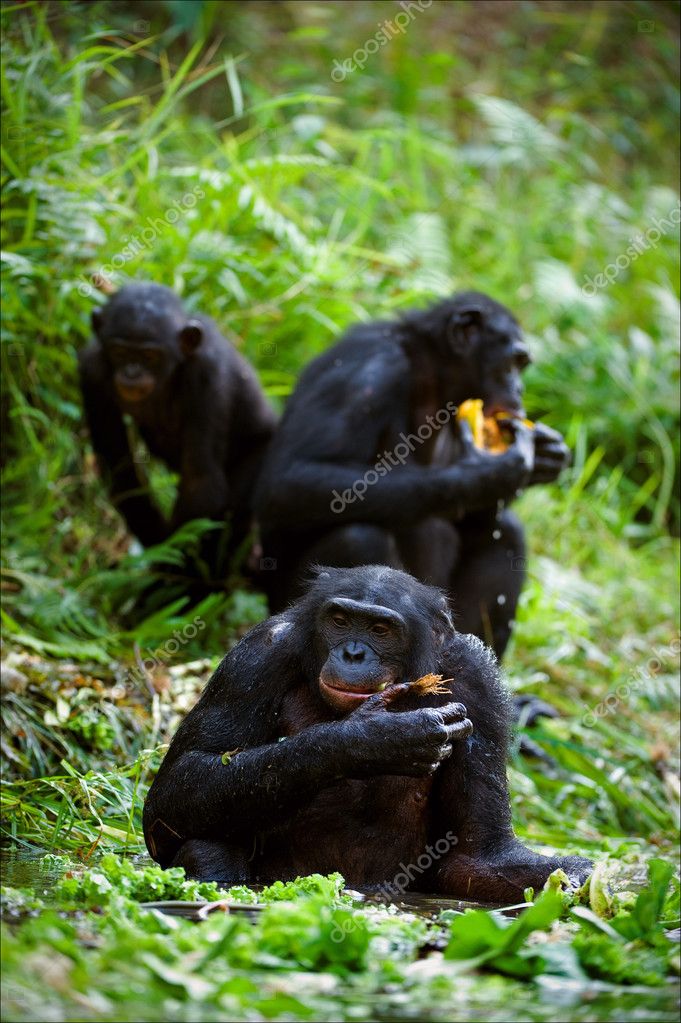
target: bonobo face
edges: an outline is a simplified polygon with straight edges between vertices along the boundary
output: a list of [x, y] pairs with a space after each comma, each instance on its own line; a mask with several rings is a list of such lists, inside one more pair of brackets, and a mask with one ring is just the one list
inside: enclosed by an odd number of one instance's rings
[[124, 403], [131, 404], [142, 402], [151, 396], [159, 384], [167, 378], [175, 362], [163, 347], [151, 341], [139, 343], [122, 339], [113, 339], [105, 343], [105, 350], [112, 368], [114, 384], [119, 397]]
[[463, 398], [483, 399], [484, 414], [490, 416], [502, 411], [518, 417], [524, 417], [522, 371], [532, 360], [518, 323], [508, 309], [485, 295], [478, 293], [466, 293], [440, 304], [433, 312], [441, 317], [447, 346], [444, 376], [451, 381], [451, 391]]
[[320, 694], [333, 709], [344, 713], [357, 707], [372, 694], [381, 691], [388, 685], [403, 680], [407, 658], [408, 634], [406, 621], [399, 612], [384, 606], [339, 596], [328, 599], [320, 608], [317, 627], [318, 643], [327, 655], [319, 676]]
[[179, 364], [197, 351], [203, 339], [203, 329], [200, 321], [188, 319], [178, 298], [167, 288], [153, 284], [132, 284], [120, 290], [103, 308], [92, 312], [92, 325], [111, 367], [114, 385], [121, 402], [131, 407], [145, 401], [166, 384]]
[[479, 345], [478, 363], [480, 368], [480, 394], [475, 396], [482, 398], [484, 403], [484, 415], [491, 416], [500, 412], [505, 412], [515, 416], [524, 417], [525, 413], [522, 397], [524, 388], [521, 377], [522, 372], [531, 361], [530, 354], [517, 324], [509, 317], [506, 323], [499, 324], [499, 329], [488, 327], [481, 338]]

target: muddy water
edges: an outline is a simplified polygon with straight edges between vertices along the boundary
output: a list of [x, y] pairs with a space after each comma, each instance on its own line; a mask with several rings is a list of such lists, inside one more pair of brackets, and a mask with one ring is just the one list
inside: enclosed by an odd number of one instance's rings
[[[53, 884], [60, 878], [64, 871], [63, 865], [51, 863], [42, 851], [32, 851], [13, 848], [0, 850], [0, 868], [3, 885], [29, 889], [49, 903]], [[447, 899], [423, 893], [408, 892], [393, 900], [395, 906], [403, 911], [414, 913], [429, 919], [436, 917], [442, 910], [449, 909], [459, 912], [472, 908], [491, 908], [478, 903]], [[373, 904], [386, 903], [386, 898], [374, 896], [371, 892], [352, 891], [358, 903]], [[153, 864], [152, 858], [142, 854], [132, 857], [133, 862], [142, 868]], [[263, 886], [253, 885], [254, 890], [258, 891]]]
[[41, 898], [49, 900], [53, 884], [63, 875], [63, 867], [58, 864], [50, 865], [43, 852], [35, 852], [12, 849], [0, 851], [0, 873], [3, 885], [12, 887], [29, 889]]

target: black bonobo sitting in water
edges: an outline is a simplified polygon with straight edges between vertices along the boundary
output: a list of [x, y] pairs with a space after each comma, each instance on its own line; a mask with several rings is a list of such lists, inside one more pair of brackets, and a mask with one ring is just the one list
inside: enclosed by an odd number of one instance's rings
[[[556, 479], [569, 455], [560, 434], [540, 424], [532, 430], [523, 424], [521, 373], [531, 359], [516, 319], [504, 306], [481, 294], [467, 292], [395, 321], [366, 323], [352, 328], [339, 342], [308, 366], [292, 395], [263, 469], [256, 502], [265, 553], [273, 569], [265, 579], [272, 612], [280, 611], [299, 594], [310, 563], [347, 566], [378, 563], [407, 570], [422, 581], [443, 588], [453, 599], [459, 630], [479, 636], [501, 657], [508, 642], [525, 573], [525, 545], [521, 523], [505, 507], [524, 487]], [[467, 399], [483, 399], [485, 416], [505, 415], [512, 442], [505, 453], [494, 454], [476, 447], [468, 427], [455, 421], [456, 408]]]
[[[205, 316], [187, 314], [177, 296], [166, 287], [146, 283], [126, 286], [91, 316], [96, 339], [79, 357], [81, 386], [88, 425], [100, 468], [108, 483], [113, 503], [134, 535], [145, 545], [158, 544], [178, 527], [194, 518], [230, 519], [230, 547], [236, 551], [252, 527], [252, 493], [275, 423], [275, 416], [264, 397], [254, 370]], [[123, 415], [131, 416], [150, 452], [179, 474], [178, 496], [169, 522], [164, 519], [150, 497], [147, 483], [132, 455]]]
[[[431, 856], [430, 868], [418, 876], [419, 889], [505, 904], [521, 899], [526, 887], [540, 888], [554, 868], [563, 868], [575, 886], [588, 877], [590, 862], [577, 857], [543, 857], [524, 847], [513, 834], [506, 775], [509, 706], [493, 653], [476, 638], [455, 632], [443, 593], [384, 565], [351, 569], [321, 569], [305, 595], [287, 611], [256, 626], [222, 661], [198, 702], [179, 727], [143, 808], [145, 837], [151, 855], [164, 866], [183, 865], [189, 876], [229, 884], [289, 879], [314, 872], [341, 872], [349, 885], [368, 887], [385, 884], [407, 865]], [[442, 676], [435, 693], [428, 675]]]

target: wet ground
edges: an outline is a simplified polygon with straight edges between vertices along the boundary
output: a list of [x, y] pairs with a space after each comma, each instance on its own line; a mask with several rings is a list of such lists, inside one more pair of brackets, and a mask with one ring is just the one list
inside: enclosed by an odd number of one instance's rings
[[[377, 1021], [418, 1019], [431, 1022], [445, 1020], [454, 1023], [483, 1020], [493, 1023], [607, 1023], [669, 1023], [679, 1018], [679, 986], [671, 983], [665, 988], [626, 988], [594, 981], [584, 983], [545, 975], [534, 984], [517, 983], [495, 975], [466, 974], [460, 977], [460, 1004], [444, 1003], [436, 1009], [427, 1002], [419, 1006], [419, 982], [430, 980], [445, 968], [436, 944], [424, 950], [424, 957], [411, 964], [407, 971], [411, 983], [404, 994], [405, 1004], [395, 995], [376, 1003], [373, 1019]], [[63, 873], [63, 865], [37, 851], [0, 850], [0, 863], [3, 885], [30, 889], [49, 905], [53, 885]], [[444, 910], [462, 912], [469, 908], [481, 908], [479, 903], [445, 899], [422, 893], [408, 892], [393, 901], [398, 909], [433, 920]], [[153, 906], [171, 914], [187, 916], [198, 921], [206, 919], [205, 903], [168, 903]], [[353, 891], [359, 904], [385, 903], [385, 898]], [[257, 917], [259, 906], [238, 906], [251, 920]], [[146, 856], [135, 856], [133, 860], [143, 866], [153, 862]], [[521, 907], [505, 907], [504, 913], [515, 915]], [[350, 991], [340, 997], [340, 1002], [352, 1002]]]

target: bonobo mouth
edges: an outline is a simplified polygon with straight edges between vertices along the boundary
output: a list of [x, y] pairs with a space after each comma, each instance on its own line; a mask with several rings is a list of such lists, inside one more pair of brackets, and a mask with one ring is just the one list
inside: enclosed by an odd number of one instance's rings
[[503, 404], [493, 401], [483, 401], [483, 415], [487, 418], [501, 418], [522, 419], [526, 418], [526, 412], [522, 405], [515, 405]]
[[154, 386], [128, 386], [118, 385], [117, 391], [121, 400], [127, 403], [135, 403], [145, 400], [151, 393]]
[[376, 693], [384, 690], [391, 680], [387, 680], [368, 682], [362, 685], [354, 686], [350, 689], [346, 688], [343, 682], [332, 680], [324, 680], [320, 678], [319, 683], [321, 695], [335, 710], [347, 711], [353, 709]]

